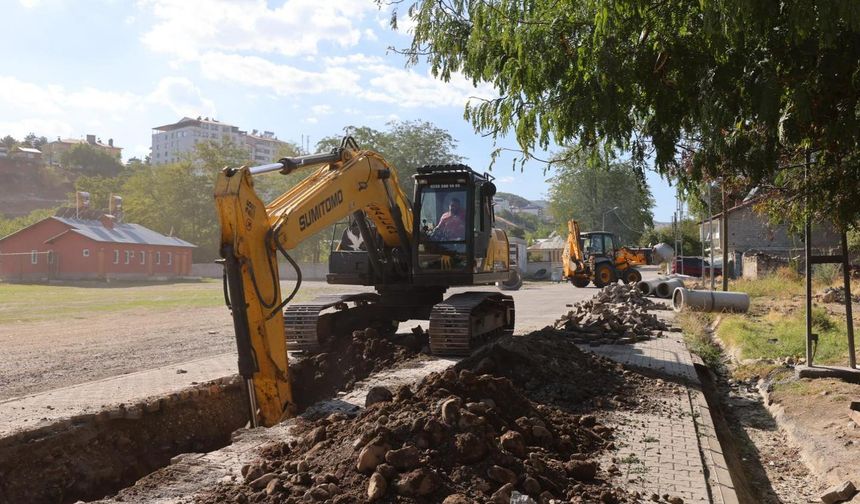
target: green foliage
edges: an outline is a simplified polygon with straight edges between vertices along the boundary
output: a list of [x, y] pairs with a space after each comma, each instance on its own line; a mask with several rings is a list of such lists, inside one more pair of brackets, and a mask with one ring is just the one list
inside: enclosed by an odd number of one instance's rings
[[707, 366], [712, 369], [716, 370], [722, 368], [722, 351], [719, 346], [714, 343], [711, 336], [711, 332], [709, 328], [713, 321], [711, 314], [687, 311], [679, 314], [677, 318], [679, 326], [681, 327], [685, 342], [690, 351], [700, 356]]
[[[691, 1], [588, 0], [458, 1], [413, 0], [404, 6], [415, 21], [411, 46], [406, 51], [410, 64], [426, 58], [433, 74], [447, 81], [457, 71], [476, 83], [490, 83], [499, 93], [498, 99], [473, 101], [464, 113], [476, 129], [495, 136], [512, 133], [527, 156], [536, 148], [572, 142], [630, 152], [636, 167], [641, 170], [652, 155], [656, 168], [687, 187], [722, 177], [727, 184], [749, 187], [761, 186], [769, 191], [768, 205], [796, 221], [804, 214], [803, 195], [810, 195], [808, 212], [848, 225], [860, 217], [860, 155], [860, 106], [860, 17], [855, 0]], [[803, 160], [805, 148], [815, 149], [818, 162], [804, 179], [802, 169], [778, 169]]]
[[63, 167], [75, 174], [96, 176], [111, 177], [118, 175], [123, 170], [123, 165], [118, 159], [103, 151], [95, 148], [87, 144], [77, 144], [62, 154], [60, 161]]
[[30, 132], [23, 140], [22, 144], [33, 148], [40, 149], [49, 142], [45, 136], [38, 136], [34, 133]]
[[9, 219], [0, 217], [0, 238], [7, 236], [24, 228], [53, 215], [56, 209], [37, 209], [25, 216]]
[[0, 145], [1, 145], [7, 148], [8, 151], [20, 144], [15, 138], [10, 135], [7, 135], [0, 140]]
[[[463, 158], [456, 154], [457, 142], [447, 130], [437, 127], [428, 121], [392, 121], [387, 124], [388, 130], [382, 131], [363, 126], [361, 127], [349, 126], [344, 129], [346, 135], [353, 136], [361, 148], [377, 151], [396, 169], [400, 183], [406, 194], [411, 200], [414, 190], [414, 181], [412, 177], [420, 166], [439, 164], [453, 164], [462, 162]], [[343, 136], [330, 136], [322, 139], [317, 145], [317, 150], [321, 152], [330, 150], [340, 145]], [[482, 171], [485, 167], [471, 167], [477, 171]]]
[[[701, 255], [702, 249], [699, 227], [696, 221], [688, 219], [680, 222], [681, 233], [682, 249], [680, 252], [684, 255]], [[672, 226], [665, 226], [656, 229], [652, 227], [646, 230], [639, 239], [639, 244], [645, 246], [660, 243], [665, 243], [674, 248], [675, 246], [675, 235]]]
[[[803, 310], [796, 310], [788, 314], [775, 311], [760, 317], [735, 315], [726, 316], [716, 331], [721, 340], [739, 349], [741, 358], [758, 358], [773, 359], [790, 356], [800, 357], [805, 355], [805, 314]], [[836, 320], [827, 313], [823, 308], [815, 307], [812, 313], [815, 332], [820, 334], [816, 354], [816, 362], [824, 364], [843, 363], [847, 360], [847, 334], [844, 319]]]
[[552, 179], [549, 192], [550, 208], [560, 232], [567, 234], [566, 222], [571, 219], [578, 220], [582, 231], [602, 230], [605, 216], [605, 229], [614, 233], [625, 243], [636, 243], [646, 228], [653, 226], [653, 199], [647, 187], [642, 183], [629, 163], [600, 159], [595, 162], [569, 148], [561, 156], [557, 173]]
[[[519, 227], [509, 230], [509, 235], [525, 239], [528, 243], [532, 243], [535, 239], [548, 237], [555, 230], [555, 226], [542, 221], [538, 216], [526, 213], [513, 213], [507, 210], [496, 210], [496, 216], [509, 221]], [[528, 200], [523, 199], [528, 203]]]
[[[109, 198], [111, 194], [122, 196], [123, 190], [123, 185], [126, 180], [124, 176], [107, 177], [95, 175], [97, 176], [81, 176], [75, 182], [75, 191], [85, 191], [90, 193], [90, 204], [92, 209], [109, 209]], [[70, 201], [70, 206], [74, 206], [75, 194], [73, 193], [69, 195]]]

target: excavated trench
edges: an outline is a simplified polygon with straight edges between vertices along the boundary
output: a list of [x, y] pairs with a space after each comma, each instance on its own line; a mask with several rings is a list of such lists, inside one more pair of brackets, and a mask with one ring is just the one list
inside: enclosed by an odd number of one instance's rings
[[195, 386], [167, 396], [154, 398], [132, 405], [125, 405], [93, 414], [81, 415], [37, 429], [21, 432], [0, 441], [0, 502], [39, 502], [64, 503], [101, 498], [133, 483], [141, 477], [170, 463], [171, 458], [181, 453], [211, 451], [230, 443], [230, 433], [247, 422], [247, 404], [238, 377], [229, 377]]
[[[180, 454], [209, 452], [228, 445], [235, 430], [246, 425], [248, 406], [242, 381], [237, 375], [191, 387], [165, 397], [153, 397], [132, 405], [123, 405], [94, 414], [81, 415], [36, 429], [20, 432], [0, 440], [0, 502], [59, 503], [94, 500], [112, 495], [154, 471], [170, 464], [172, 458]], [[370, 329], [334, 339], [325, 352], [308, 358], [296, 358], [291, 362], [290, 373], [294, 386], [296, 403], [300, 411], [322, 399], [333, 397], [338, 391], [351, 389], [357, 382], [378, 371], [389, 368], [414, 357], [426, 342], [420, 335], [398, 335], [386, 340]]]

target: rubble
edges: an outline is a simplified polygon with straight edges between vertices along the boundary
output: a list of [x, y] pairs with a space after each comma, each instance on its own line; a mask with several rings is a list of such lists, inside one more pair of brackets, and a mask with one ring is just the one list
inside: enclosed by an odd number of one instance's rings
[[575, 304], [572, 310], [557, 320], [554, 325], [554, 329], [562, 329], [570, 334], [579, 343], [592, 342], [597, 344], [614, 343], [631, 343], [658, 335], [660, 331], [668, 330], [668, 326], [646, 310], [662, 306], [647, 298], [634, 285], [612, 284], [600, 290], [592, 299]]
[[[542, 331], [526, 336], [506, 336], [481, 349], [478, 353], [442, 373], [430, 373], [409, 393], [399, 390], [391, 401], [374, 402], [351, 418], [341, 413], [320, 419], [298, 418], [292, 428], [293, 439], [261, 451], [261, 459], [245, 472], [258, 478], [233, 482], [223, 481], [199, 498], [197, 502], [301, 502], [317, 500], [336, 503], [353, 502], [510, 502], [513, 495], [524, 496], [517, 502], [594, 502], [593, 497], [607, 495], [605, 502], [631, 502], [628, 494], [608, 483], [608, 472], [597, 463], [598, 455], [613, 447], [613, 430], [588, 412], [597, 400], [632, 392], [618, 365], [579, 350], [569, 338], [555, 331]], [[280, 483], [261, 489], [251, 483], [271, 472]], [[478, 374], [471, 369], [490, 360], [496, 374]], [[320, 428], [324, 427], [325, 439], [320, 440]]]
[[[845, 289], [843, 285], [839, 287], [828, 287], [818, 294], [815, 297], [825, 303], [845, 303]], [[852, 302], [860, 302], [860, 296], [853, 294], [851, 296]]]

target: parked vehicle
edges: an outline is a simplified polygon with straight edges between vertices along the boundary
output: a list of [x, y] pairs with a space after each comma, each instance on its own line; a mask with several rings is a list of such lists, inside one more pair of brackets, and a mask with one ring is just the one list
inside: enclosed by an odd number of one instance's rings
[[[672, 267], [672, 274], [682, 274], [692, 276], [702, 276], [703, 268], [704, 268], [706, 276], [709, 276], [711, 271], [710, 263], [706, 260], [700, 257], [690, 256], [684, 257], [676, 257]], [[722, 266], [714, 264], [714, 276], [722, 276]]]

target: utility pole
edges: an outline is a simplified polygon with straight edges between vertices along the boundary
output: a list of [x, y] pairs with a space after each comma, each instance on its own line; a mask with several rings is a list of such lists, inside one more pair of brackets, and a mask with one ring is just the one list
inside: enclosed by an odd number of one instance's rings
[[710, 182], [708, 184], [708, 202], [709, 224], [709, 235], [710, 261], [710, 279], [711, 283], [710, 290], [715, 291], [714, 264], [714, 243], [713, 236], [714, 232], [713, 225], [712, 198], [712, 186]]
[[723, 183], [721, 188], [722, 192], [722, 205], [721, 234], [722, 262], [722, 291], [728, 291], [728, 227], [727, 223], [728, 219], [728, 214], [726, 200], [725, 182]]

